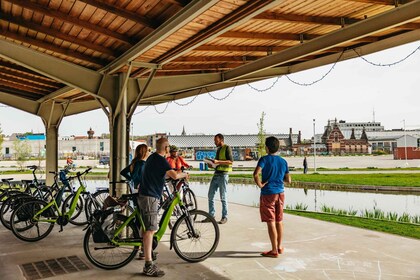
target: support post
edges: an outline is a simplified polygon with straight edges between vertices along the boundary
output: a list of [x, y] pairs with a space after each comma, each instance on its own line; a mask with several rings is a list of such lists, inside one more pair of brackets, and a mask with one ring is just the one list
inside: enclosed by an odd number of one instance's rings
[[57, 171], [58, 169], [58, 126], [54, 125], [45, 125], [46, 133], [46, 165], [45, 169], [46, 173], [46, 184], [47, 186], [51, 186], [54, 182], [54, 174], [48, 173], [51, 171]]

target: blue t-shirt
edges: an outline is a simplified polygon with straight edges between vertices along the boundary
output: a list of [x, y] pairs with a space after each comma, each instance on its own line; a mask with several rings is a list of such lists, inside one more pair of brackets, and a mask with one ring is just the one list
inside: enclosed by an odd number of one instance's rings
[[268, 182], [261, 190], [261, 194], [264, 195], [283, 193], [284, 191], [284, 185], [283, 181], [285, 176], [285, 174], [289, 173], [288, 165], [286, 161], [282, 157], [275, 155], [267, 155], [260, 158], [257, 164], [257, 166], [262, 168], [262, 183]]
[[145, 163], [143, 168], [143, 172], [141, 178], [141, 182], [139, 190], [139, 194], [146, 196], [154, 197], [159, 199], [161, 196], [165, 182], [165, 176], [167, 171], [172, 169], [171, 168], [165, 157], [162, 156], [157, 153], [153, 153], [153, 154], [149, 156]]

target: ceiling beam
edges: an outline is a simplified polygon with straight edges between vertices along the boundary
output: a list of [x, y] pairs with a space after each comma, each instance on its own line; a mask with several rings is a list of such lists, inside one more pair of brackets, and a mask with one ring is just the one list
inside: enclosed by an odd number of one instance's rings
[[111, 74], [118, 70], [129, 62], [135, 59], [158, 44], [159, 43], [182, 27], [217, 3], [219, 0], [209, 0], [205, 1], [197, 0], [193, 0], [184, 8], [172, 18], [161, 25], [153, 32], [147, 36], [122, 55], [113, 61], [100, 71], [103, 73], [107, 73]]
[[6, 80], [4, 77], [0, 76], [0, 80], [2, 85], [7, 87], [32, 93], [39, 95], [43, 95], [46, 93], [39, 90], [40, 89], [34, 89], [33, 87], [27, 86], [29, 85], [14, 82], [10, 79], [6, 78]]
[[156, 59], [155, 63], [164, 64], [169, 62], [200, 46], [204, 44], [241, 24], [254, 17], [258, 14], [276, 6], [282, 1], [279, 1], [256, 0], [247, 2], [232, 13], [227, 15], [220, 20], [214, 23], [200, 32], [199, 32], [192, 37], [168, 51], [163, 55]]
[[3, 68], [0, 64], [0, 73], [2, 73], [6, 74], [10, 76], [17, 77], [28, 82], [30, 82], [36, 84], [41, 85], [44, 87], [56, 89], [60, 88], [60, 84], [58, 83], [43, 79], [38, 78], [38, 76], [35, 76], [22, 71], [10, 70], [10, 68]]
[[112, 50], [97, 44], [95, 44], [84, 39], [80, 39], [77, 37], [62, 33], [58, 30], [53, 29], [53, 26], [49, 27], [30, 21], [24, 20], [23, 18], [3, 13], [0, 10], [0, 20], [1, 20], [21, 26], [37, 32], [40, 32], [46, 35], [54, 37], [70, 43], [74, 44], [105, 54], [115, 57], [118, 55]]
[[[303, 34], [287, 33], [270, 33], [248, 32], [227, 32], [219, 37], [230, 38], [250, 39], [255, 40], [279, 40], [298, 41], [302, 42], [312, 40], [319, 37], [324, 36], [317, 34], [309, 34], [301, 33]], [[371, 36], [367, 36], [354, 41], [357, 42], [373, 42], [379, 40], [375, 37]]]
[[410, 2], [415, 1], [413, 0], [347, 0], [345, 1], [358, 2], [369, 4], [371, 4], [386, 5], [395, 6], [396, 2], [397, 1], [398, 4], [406, 4]]
[[24, 72], [29, 75], [33, 75], [36, 76], [41, 79], [44, 80], [57, 83], [56, 81], [47, 77], [43, 76], [38, 73], [27, 68], [21, 66], [17, 64], [12, 63], [8, 61], [0, 59], [0, 66], [6, 68], [13, 69], [11, 70], [17, 71]]
[[404, 5], [354, 24], [301, 44], [290, 48], [286, 50], [273, 55], [245, 65], [232, 70], [226, 71], [224, 74], [224, 80], [234, 80], [251, 74], [257, 72], [298, 59], [341, 44], [359, 39], [392, 27], [420, 18], [420, 0], [418, 0], [411, 3]]
[[33, 94], [20, 91], [15, 92], [13, 89], [10, 90], [0, 85], [0, 103], [16, 108], [29, 113], [36, 114], [37, 111], [40, 104], [35, 101], [28, 99], [29, 98], [33, 98]]
[[189, 0], [163, 0], [163, 1], [168, 3], [177, 5], [178, 6], [182, 7], [186, 6], [189, 2]]
[[195, 52], [204, 52], [202, 51], [208, 52], [215, 51], [213, 52], [218, 52], [222, 51], [227, 52], [261, 52], [268, 53], [281, 51], [286, 49], [290, 47], [291, 46], [248, 46], [226, 45], [203, 45], [198, 47], [193, 50]]
[[8, 31], [4, 30], [0, 31], [0, 35], [5, 37], [25, 43], [29, 44], [33, 46], [39, 47], [52, 52], [68, 56], [69, 57], [74, 58], [94, 64], [96, 67], [100, 67], [106, 64], [108, 62], [88, 56], [76, 51], [59, 47], [51, 43], [46, 42], [35, 39], [28, 36], [24, 36], [19, 34]]
[[180, 65], [174, 65], [170, 64], [162, 66], [162, 70], [165, 71], [179, 71], [181, 72], [185, 70], [208, 70], [227, 69], [231, 69], [239, 66], [243, 64], [245, 64], [245, 62], [241, 61], [235, 62], [229, 61], [231, 62], [226, 62], [215, 64], [192, 64], [188, 65], [184, 64]]
[[79, 90], [68, 86], [64, 86], [66, 87], [63, 87], [37, 100], [40, 104], [41, 103], [51, 100], [56, 99], [61, 96], [67, 94], [74, 92], [78, 92]]
[[80, 1], [103, 10], [114, 14], [120, 17], [127, 19], [151, 29], [156, 29], [160, 24], [160, 23], [149, 19], [136, 13], [117, 6], [118, 2], [112, 5], [105, 2], [106, 1], [100, 0], [78, 0]]
[[69, 62], [34, 50], [8, 41], [0, 38], [0, 57], [5, 59], [60, 82], [66, 85], [94, 95], [104, 92], [113, 92], [115, 87], [115, 78], [108, 76], [104, 76], [97, 72]]
[[[357, 58], [358, 56], [353, 49], [349, 49], [341, 53], [336, 53], [321, 57], [312, 60], [299, 63], [289, 66], [275, 67], [260, 71], [250, 75], [244, 76], [243, 79], [248, 81], [266, 79], [266, 78], [275, 77], [282, 75], [294, 73], [307, 70], [337, 62], [338, 59], [341, 55], [340, 61]], [[375, 42], [361, 46], [356, 48], [357, 52], [362, 55], [366, 55], [398, 46], [409, 43], [415, 42], [420, 40], [420, 29], [419, 29], [394, 36]]]
[[355, 23], [361, 20], [356, 18], [340, 17], [314, 16], [305, 15], [291, 14], [287, 14], [271, 12], [265, 12], [253, 18], [253, 19], [260, 20], [276, 21], [287, 22], [293, 22], [313, 24], [332, 25], [336, 25], [341, 26]]
[[240, 62], [253, 61], [263, 57], [265, 56], [246, 56], [248, 55], [240, 56], [231, 56], [225, 55], [227, 56], [194, 56], [180, 57], [172, 61], [172, 63], [195, 62], [233, 62], [231, 61]]
[[109, 37], [119, 41], [129, 47], [133, 46], [132, 45], [131, 39], [125, 35], [108, 29], [92, 23], [88, 21], [85, 21], [75, 17], [70, 16], [66, 13], [56, 10], [54, 10], [44, 5], [38, 4], [34, 2], [25, 0], [6, 0], [6, 1], [19, 6], [23, 8], [37, 12], [45, 16], [53, 17], [58, 20], [66, 22], [85, 28], [101, 35]]
[[0, 71], [0, 79], [6, 80], [17, 84], [21, 84], [26, 87], [30, 88], [47, 93], [51, 91], [51, 89], [47, 89], [45, 85], [41, 85], [37, 83], [32, 82], [31, 80], [23, 79], [12, 74], [12, 75], [4, 73], [5, 72]]
[[[365, 20], [363, 19], [344, 17], [338, 17], [316, 16], [305, 15], [291, 14], [287, 14], [272, 12], [267, 12], [256, 16], [252, 19], [259, 20], [275, 21], [286, 22], [294, 22], [311, 24], [328, 25], [335, 25], [342, 26], [353, 24], [360, 21]], [[414, 23], [410, 23], [402, 25], [395, 27], [398, 29], [415, 29], [420, 28], [420, 24]]]

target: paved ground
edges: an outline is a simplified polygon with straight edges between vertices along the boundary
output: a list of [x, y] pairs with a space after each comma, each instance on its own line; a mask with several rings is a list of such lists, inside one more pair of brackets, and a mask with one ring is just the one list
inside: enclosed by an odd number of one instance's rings
[[[280, 279], [287, 280], [308, 279], [312, 280], [321, 279], [329, 280], [336, 279], [368, 280], [373, 279], [387, 280], [420, 279], [420, 241], [356, 228], [289, 215], [285, 215], [285, 235], [284, 239], [285, 253], [276, 259], [260, 257], [258, 253], [269, 248], [268, 237], [265, 224], [259, 222], [258, 212], [256, 208], [230, 204], [229, 223], [220, 226], [221, 238], [218, 248], [212, 257], [201, 263], [192, 264], [184, 262], [172, 251], [168, 247], [168, 235], [158, 247], [159, 255], [158, 263], [167, 273], [164, 279]], [[0, 279], [9, 280], [25, 279], [18, 265], [71, 256], [79, 256], [90, 268], [85, 271], [66, 274], [47, 279], [140, 279], [147, 278], [140, 273], [143, 261], [135, 260], [125, 267], [118, 270], [108, 271], [96, 268], [87, 261], [82, 248], [83, 233], [81, 228], [70, 225], [60, 234], [57, 226], [46, 239], [35, 243], [26, 243], [15, 238], [12, 233], [0, 226]], [[206, 205], [206, 201], [200, 198], [199, 205]]]

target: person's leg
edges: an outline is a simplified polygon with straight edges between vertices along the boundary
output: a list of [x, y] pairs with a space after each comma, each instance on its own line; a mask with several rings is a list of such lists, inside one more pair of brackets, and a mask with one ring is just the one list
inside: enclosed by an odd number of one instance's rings
[[219, 185], [220, 187], [219, 189], [220, 193], [220, 197], [222, 205], [222, 218], [221, 223], [225, 223], [227, 220], [228, 212], [227, 193], [227, 188], [229, 177], [229, 175], [227, 174], [223, 174], [223, 176], [220, 176], [220, 181]]
[[209, 214], [214, 217], [215, 216], [214, 197], [218, 187], [217, 176], [218, 175], [214, 175], [210, 183], [208, 194], [208, 198]]
[[282, 193], [278, 195], [278, 197], [276, 205], [276, 221], [277, 241], [277, 250], [279, 254], [283, 254], [284, 248], [282, 245], [283, 227], [283, 210], [285, 198], [284, 193]]
[[275, 195], [261, 195], [260, 200], [260, 211], [261, 221], [267, 223], [267, 227], [272, 249], [269, 251], [260, 254], [264, 257], [278, 257], [277, 246], [277, 234], [275, 216], [275, 208], [274, 206], [275, 202], [273, 199]]
[[153, 261], [152, 256], [152, 248], [154, 231], [148, 231], [150, 230], [143, 232], [143, 247], [146, 264], [147, 262], [151, 262]]
[[276, 226], [277, 240], [277, 250], [279, 254], [283, 253], [284, 249], [282, 245], [283, 227], [283, 223], [281, 222], [276, 222]]
[[277, 234], [276, 223], [273, 221], [269, 221], [271, 222], [267, 222], [268, 232], [270, 240], [272, 247], [272, 251], [270, 252], [277, 254], [277, 250], [278, 246], [277, 247], [278, 238]]

